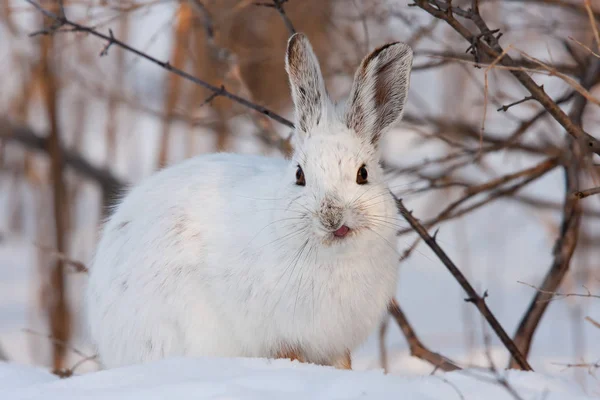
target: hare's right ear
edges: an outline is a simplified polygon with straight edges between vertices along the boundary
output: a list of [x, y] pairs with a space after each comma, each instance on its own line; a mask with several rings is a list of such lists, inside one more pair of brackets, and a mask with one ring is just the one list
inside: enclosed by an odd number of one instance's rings
[[355, 75], [353, 86], [346, 106], [345, 119], [346, 126], [376, 146], [382, 134], [397, 121], [401, 119], [408, 92], [413, 56], [412, 48], [403, 43], [397, 42], [385, 45], [377, 49], [364, 58]]
[[302, 135], [309, 135], [312, 129], [319, 124], [324, 115], [329, 98], [325, 88], [324, 82], [318, 61], [306, 36], [301, 33], [297, 33], [289, 38], [287, 49], [285, 64], [291, 87], [292, 96], [295, 107], [296, 123], [296, 129]]

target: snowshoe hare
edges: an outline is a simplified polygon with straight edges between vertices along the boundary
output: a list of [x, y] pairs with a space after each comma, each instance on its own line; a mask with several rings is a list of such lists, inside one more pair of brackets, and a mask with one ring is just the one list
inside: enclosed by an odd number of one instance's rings
[[380, 165], [379, 141], [384, 131], [401, 118], [407, 95], [413, 51], [404, 43], [393, 43], [382, 46], [364, 58], [355, 75], [351, 92], [345, 104], [334, 104], [328, 96], [318, 61], [305, 34], [296, 34], [289, 39], [285, 62], [296, 112], [295, 151], [291, 160], [230, 154], [201, 155], [160, 171], [133, 188], [122, 200], [105, 225], [91, 267], [85, 303], [90, 333], [103, 365], [107, 368], [175, 356], [207, 356], [285, 358], [350, 369], [350, 351], [365, 340], [381, 319], [396, 289], [398, 255], [394, 245], [398, 214]]

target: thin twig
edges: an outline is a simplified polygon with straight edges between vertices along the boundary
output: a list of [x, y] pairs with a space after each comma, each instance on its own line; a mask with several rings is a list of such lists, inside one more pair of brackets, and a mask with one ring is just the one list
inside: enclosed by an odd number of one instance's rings
[[85, 353], [63, 341], [54, 337], [50, 334], [41, 333], [27, 328], [22, 330], [25, 331], [23, 332], [37, 336], [44, 337], [51, 341], [55, 345], [71, 351], [81, 357], [72, 367], [68, 368], [53, 368], [52, 373], [62, 378], [67, 378], [72, 376], [77, 368], [82, 364], [89, 361], [93, 361], [97, 362], [98, 355], [96, 354], [90, 356], [85, 354]]
[[[517, 50], [523, 57], [528, 59], [533, 62], [537, 63], [541, 67], [547, 70], [550, 76], [555, 76], [560, 78], [566, 83], [578, 92], [583, 96], [589, 101], [595, 104], [600, 106], [600, 100], [591, 95], [591, 93], [575, 80], [572, 78], [558, 71], [547, 65], [543, 62], [534, 57], [530, 56], [523, 52], [519, 50]], [[543, 86], [539, 87], [543, 90]]]
[[89, 273], [88, 269], [85, 264], [79, 261], [71, 259], [63, 253], [51, 247], [42, 245], [34, 242], [35, 247], [36, 247], [43, 252], [52, 256], [68, 265], [72, 266], [75, 271], [78, 272]]
[[209, 41], [214, 41], [215, 30], [211, 16], [208, 10], [204, 4], [199, 0], [191, 0], [191, 2], [200, 13], [203, 19], [203, 24], [205, 28], [205, 32], [207, 37]]
[[396, 300], [393, 298], [388, 307], [389, 312], [398, 324], [404, 335], [407, 340], [410, 350], [412, 356], [422, 359], [445, 371], [461, 370], [461, 368], [447, 358], [437, 353], [431, 351], [424, 346], [416, 334]]
[[600, 185], [599, 187], [595, 187], [588, 189], [580, 191], [574, 192], [574, 196], [579, 199], [582, 199], [589, 196], [597, 194], [600, 194]]
[[[484, 76], [484, 99], [482, 120], [481, 124], [480, 133], [480, 144], [479, 148], [481, 149], [483, 142], [483, 138], [485, 127], [485, 123], [487, 114], [488, 94], [489, 89], [488, 80], [488, 75], [491, 69], [505, 56], [507, 52], [511, 47], [511, 45], [502, 51], [502, 53], [485, 69]], [[473, 11], [478, 10], [478, 5], [477, 0], [473, 0]]]
[[259, 2], [255, 3], [256, 6], [260, 6], [274, 8], [280, 15], [285, 24], [287, 29], [292, 36], [296, 31], [291, 21], [285, 12], [284, 5], [288, 0], [272, 0], [272, 3]]
[[504, 112], [508, 111], [508, 109], [512, 107], [523, 103], [530, 100], [534, 100], [535, 99], [531, 96], [527, 96], [522, 99], [506, 105], [504, 105], [496, 110], [499, 112], [501, 111]]
[[[459, 217], [496, 199], [513, 194], [531, 182], [539, 178], [554, 168], [558, 165], [558, 158], [552, 157], [533, 167], [511, 174], [498, 178], [486, 183], [466, 189], [465, 195], [446, 206], [437, 216], [423, 223], [424, 226], [428, 229], [441, 222]], [[506, 188], [500, 188], [492, 192], [485, 198], [478, 202], [470, 206], [458, 210], [456, 209], [468, 200], [481, 193], [498, 187], [504, 184], [521, 177], [527, 177], [520, 182]], [[411, 228], [406, 228], [398, 231], [398, 235], [402, 235], [411, 232]]]
[[[505, 376], [500, 373], [497, 368], [493, 360], [491, 353], [491, 347], [490, 338], [486, 331], [483, 336], [484, 342], [484, 346], [486, 357], [488, 360], [489, 368], [490, 372], [494, 375], [497, 383], [501, 386], [516, 400], [524, 400], [512, 386], [508, 381]], [[485, 327], [482, 328], [485, 330]]]
[[585, 320], [589, 322], [597, 328], [599, 328], [600, 330], [600, 323], [597, 321], [586, 315]]
[[584, 289], [586, 289], [587, 293], [564, 293], [556, 292], [545, 290], [530, 284], [521, 281], [517, 281], [517, 283], [525, 285], [530, 287], [536, 290], [537, 292], [551, 296], [550, 298], [540, 300], [537, 302], [549, 301], [547, 302], [557, 299], [572, 297], [582, 297], [595, 298], [600, 299], [600, 295], [593, 295], [584, 285]]
[[215, 92], [208, 96], [202, 103], [197, 106], [197, 108], [201, 108], [206, 105], [211, 103], [214, 99], [220, 96], [224, 93], [225, 89], [225, 88], [222, 84], [221, 86], [221, 90], [217, 92]]
[[37, 336], [43, 337], [49, 340], [54, 344], [59, 346], [67, 350], [69, 350], [83, 358], [89, 357], [90, 356], [70, 345], [66, 342], [60, 339], [53, 337], [52, 334], [47, 334], [35, 331], [31, 329], [25, 328], [23, 332]]
[[553, 363], [554, 365], [563, 366], [566, 368], [588, 368], [595, 369], [600, 368], [600, 360], [599, 362], [593, 363], [569, 363], [567, 364]]
[[600, 50], [600, 34], [599, 34], [595, 19], [594, 13], [591, 7], [591, 3], [590, 0], [584, 0], [584, 5], [586, 9], [590, 22], [596, 43], [598, 49]]
[[573, 41], [588, 52], [594, 56], [598, 58], [600, 58], [600, 54], [599, 54], [595, 52], [588, 46], [584, 44], [576, 39], [572, 37], [569, 37], [569, 39]]

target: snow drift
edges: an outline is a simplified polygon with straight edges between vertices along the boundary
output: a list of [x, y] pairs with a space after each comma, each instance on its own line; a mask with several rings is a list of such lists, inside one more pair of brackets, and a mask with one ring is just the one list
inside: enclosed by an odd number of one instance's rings
[[[0, 363], [0, 399], [5, 400], [27, 399], [60, 400], [81, 399], [92, 400], [111, 399], [143, 400], [162, 399], [284, 399], [288, 400], [322, 399], [326, 400], [349, 399], [409, 399], [413, 400], [456, 399], [513, 400], [518, 399], [489, 372], [477, 370], [469, 370], [408, 378], [395, 375], [384, 375], [382, 371], [345, 371], [284, 360], [207, 358], [199, 359], [186, 359], [181, 358], [163, 360], [158, 362], [114, 369], [61, 379], [40, 368], [16, 364]], [[521, 399], [570, 400], [592, 399], [578, 386], [563, 379], [532, 372], [510, 371], [505, 375], [510, 385]]]

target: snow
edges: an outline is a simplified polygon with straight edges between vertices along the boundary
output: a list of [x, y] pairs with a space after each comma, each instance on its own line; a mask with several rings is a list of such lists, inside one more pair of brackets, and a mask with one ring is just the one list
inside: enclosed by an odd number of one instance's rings
[[[39, 368], [15, 364], [0, 363], [0, 386], [3, 400], [24, 399], [64, 400], [75, 399], [111, 399], [146, 400], [170, 398], [177, 399], [312, 399], [402, 399], [423, 400], [446, 399], [479, 399], [484, 392], [486, 400], [516, 399], [508, 389], [500, 384], [491, 372], [468, 370], [410, 378], [383, 374], [382, 370], [358, 371], [344, 371], [285, 360], [206, 358], [200, 359], [179, 358], [164, 360], [148, 364], [125, 367], [61, 379]], [[537, 373], [514, 371], [508, 371], [507, 379], [511, 388], [523, 399], [570, 400], [591, 399], [577, 386], [564, 380]]]

